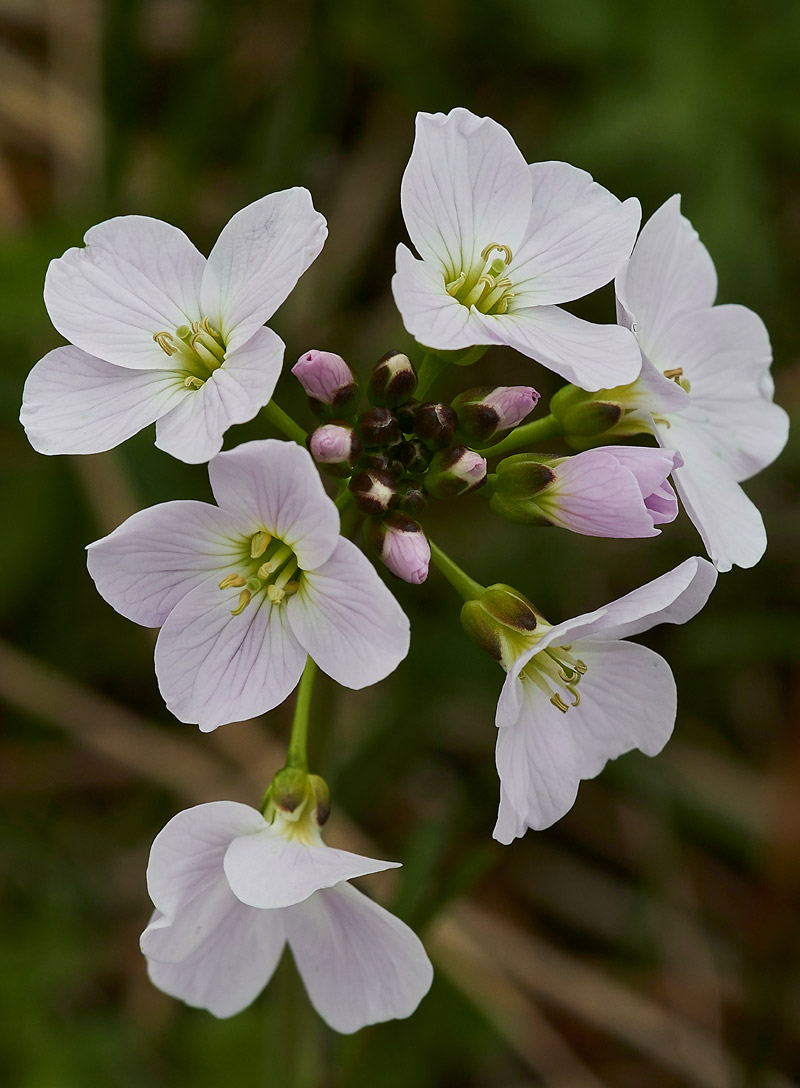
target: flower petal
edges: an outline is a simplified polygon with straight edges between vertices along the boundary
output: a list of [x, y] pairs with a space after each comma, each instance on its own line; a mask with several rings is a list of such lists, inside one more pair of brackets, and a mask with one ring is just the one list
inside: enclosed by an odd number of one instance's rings
[[232, 572], [241, 561], [247, 530], [230, 514], [202, 501], [183, 500], [164, 503], [135, 513], [109, 535], [89, 545], [87, 549], [87, 566], [101, 596], [120, 614], [144, 626], [157, 627], [162, 625], [175, 605], [195, 587], [209, 580], [215, 585], [224, 575]]
[[297, 187], [266, 195], [236, 213], [222, 231], [210, 254], [203, 278], [201, 296], [204, 313], [223, 334], [229, 350], [234, 351], [243, 346], [275, 312], [322, 249], [327, 233], [326, 220], [314, 208], [310, 193], [304, 188]]
[[490, 334], [477, 318], [475, 311], [465, 306], [446, 292], [444, 276], [435, 264], [417, 260], [406, 246], [398, 245], [396, 254], [397, 270], [392, 279], [392, 291], [406, 329], [422, 344], [438, 350], [456, 350], [484, 343], [494, 343], [495, 334]]
[[224, 364], [214, 372], [199, 390], [195, 390], [167, 415], [158, 420], [156, 446], [188, 463], [202, 463], [216, 456], [221, 448], [225, 432], [231, 425], [250, 421], [270, 399], [281, 371], [284, 344], [272, 330], [261, 326], [241, 348], [227, 355]]
[[141, 215], [116, 217], [92, 227], [84, 236], [85, 248], [70, 248], [63, 256], [51, 262], [46, 275], [44, 294], [48, 313], [59, 332], [78, 347], [109, 362], [133, 368], [164, 370], [168, 357], [152, 338], [159, 331], [173, 332], [179, 326], [200, 318], [200, 284], [206, 260], [181, 230], [167, 223]]
[[138, 371], [110, 364], [70, 345], [50, 351], [32, 369], [25, 383], [20, 418], [33, 448], [44, 454], [82, 454], [102, 452], [118, 445], [171, 410], [189, 394], [183, 383], [183, 376], [169, 370]]
[[537, 306], [510, 310], [505, 314], [496, 316], [476, 315], [486, 330], [486, 335], [474, 343], [503, 343], [534, 359], [584, 389], [590, 391], [633, 382], [641, 368], [641, 356], [635, 339], [629, 331], [617, 325], [599, 325], [584, 321], [557, 306]]
[[406, 616], [369, 561], [352, 542], [340, 537], [330, 558], [318, 569], [304, 575], [299, 590], [287, 601], [287, 610], [292, 630], [300, 643], [321, 669], [343, 686], [358, 689], [379, 682], [392, 672], [406, 656], [409, 646], [409, 622]]
[[295, 553], [301, 570], [314, 570], [330, 556], [339, 538], [339, 515], [333, 502], [326, 494], [319, 474], [309, 453], [296, 443], [270, 439], [245, 443], [216, 457], [209, 465], [209, 476], [214, 496], [220, 507], [238, 516], [250, 518], [291, 547]]
[[324, 845], [308, 845], [280, 834], [268, 827], [256, 834], [248, 834], [232, 840], [225, 855], [224, 869], [230, 888], [239, 900], [255, 908], [283, 908], [299, 903], [315, 892], [353, 878], [398, 867], [400, 863], [375, 860]]
[[312, 1003], [321, 1017], [336, 1031], [349, 1034], [367, 1025], [411, 1015], [430, 987], [433, 975], [432, 967], [421, 942], [408, 926], [350, 885], [343, 883], [333, 888], [321, 891], [285, 913], [286, 935]]
[[[273, 974], [285, 945], [284, 919], [279, 912], [261, 912], [243, 905], [226, 889], [225, 913], [220, 912], [216, 924], [195, 951], [179, 962], [162, 962], [148, 956], [147, 967], [150, 980], [161, 990], [193, 1007], [206, 1009], [219, 1019], [233, 1016], [251, 1004], [268, 983]], [[147, 938], [160, 919], [156, 917], [142, 936], [142, 948], [146, 955], [153, 942]], [[164, 942], [173, 931], [188, 927], [189, 920], [181, 919], [164, 932]]]
[[712, 306], [716, 294], [717, 278], [713, 262], [689, 220], [681, 215], [679, 194], [666, 201], [651, 217], [643, 228], [627, 264], [615, 278], [616, 296], [636, 326], [635, 330], [645, 353], [652, 358], [665, 328], [678, 315]]
[[567, 302], [587, 295], [610, 281], [631, 252], [641, 220], [641, 210], [638, 200], [631, 198], [622, 203], [584, 171], [562, 162], [543, 162], [530, 165], [533, 197], [530, 218], [525, 239], [505, 274], [512, 280], [514, 293], [519, 305], [534, 306]]
[[658, 535], [644, 501], [640, 487], [633, 472], [603, 447], [567, 458], [554, 467], [556, 477], [553, 483], [534, 500], [543, 513], [553, 524], [584, 535], [621, 538], [638, 538]]
[[272, 605], [261, 591], [238, 617], [230, 614], [237, 602], [239, 589], [220, 590], [215, 583], [204, 583], [181, 599], [167, 618], [156, 644], [155, 665], [160, 689], [168, 707], [181, 721], [196, 723], [204, 733], [230, 722], [247, 719], [272, 709], [283, 701], [297, 685], [306, 661], [306, 653], [296, 639], [287, 621], [285, 607]]

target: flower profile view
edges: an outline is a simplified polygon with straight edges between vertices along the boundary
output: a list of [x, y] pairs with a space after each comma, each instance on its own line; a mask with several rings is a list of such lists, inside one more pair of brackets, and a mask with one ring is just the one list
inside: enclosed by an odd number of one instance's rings
[[209, 465], [209, 477], [217, 506], [197, 501], [171, 501], [136, 513], [107, 537], [88, 546], [88, 568], [102, 596], [121, 614], [144, 626], [161, 627], [154, 658], [160, 689], [170, 710], [182, 721], [197, 723], [203, 731], [262, 713], [281, 703], [296, 686], [309, 655], [323, 671], [345, 686], [359, 688], [376, 683], [394, 670], [409, 650], [409, 626], [406, 617], [365, 556], [339, 533], [339, 516], [333, 501], [327, 497], [309, 452], [296, 444], [275, 440], [248, 442], [218, 456]]
[[219, 452], [227, 427], [250, 420], [270, 399], [281, 370], [284, 344], [265, 324], [321, 250], [327, 231], [324, 218], [314, 209], [308, 190], [295, 188], [266, 196], [236, 213], [222, 231], [207, 261], [180, 229], [159, 220], [135, 215], [114, 218], [91, 228], [85, 235], [85, 248], [73, 248], [50, 263], [45, 284], [45, 301], [52, 323], [71, 343], [50, 352], [32, 369], [25, 386], [21, 419], [33, 447], [46, 454], [93, 453], [114, 447], [156, 421], [156, 446], [189, 463], [205, 462]]
[[635, 341], [617, 326], [591, 324], [562, 309], [559, 305], [582, 297], [611, 281], [632, 249], [640, 219], [640, 204], [634, 197], [621, 202], [583, 171], [563, 162], [527, 163], [508, 132], [497, 123], [457, 107], [447, 115], [418, 113], [414, 146], [401, 186], [401, 204], [408, 233], [421, 259], [417, 259], [404, 244], [398, 247], [393, 293], [407, 329], [429, 350], [445, 351], [505, 343], [587, 390], [632, 381], [641, 369]]
[[150, 977], [159, 988], [193, 1006], [207, 1009], [217, 1017], [231, 1017], [250, 1004], [268, 983], [288, 943], [312, 1003], [320, 1015], [339, 1033], [352, 1033], [366, 1025], [411, 1015], [429, 989], [433, 970], [419, 938], [406, 925], [347, 882], [353, 878], [395, 867], [397, 863], [379, 861], [327, 847], [322, 840], [313, 804], [305, 801], [288, 816], [276, 809], [269, 823], [259, 811], [240, 803], [222, 801], [203, 804], [177, 814], [153, 842], [147, 873], [148, 889], [156, 909], [140, 940]]

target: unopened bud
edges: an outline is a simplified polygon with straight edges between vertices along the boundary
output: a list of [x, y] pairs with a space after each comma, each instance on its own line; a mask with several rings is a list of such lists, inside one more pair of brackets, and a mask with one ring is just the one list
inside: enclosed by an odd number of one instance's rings
[[426, 490], [433, 496], [440, 499], [456, 497], [478, 488], [485, 482], [487, 471], [487, 461], [477, 453], [464, 447], [454, 447], [434, 455], [424, 481]]
[[354, 428], [346, 423], [337, 421], [325, 424], [315, 429], [308, 437], [308, 448], [315, 461], [325, 467], [331, 474], [342, 477], [349, 476], [362, 451], [362, 445]]
[[398, 484], [398, 496], [397, 509], [414, 516], [422, 512], [427, 504], [427, 498], [421, 482], [405, 479]]
[[342, 357], [334, 353], [313, 349], [300, 356], [292, 371], [303, 387], [309, 399], [309, 405], [314, 413], [324, 419], [351, 416], [355, 411], [359, 397], [359, 388], [357, 378]]
[[397, 408], [395, 412], [401, 431], [406, 435], [411, 435], [414, 431], [414, 418], [416, 410], [420, 407], [420, 402], [411, 399], [409, 402]]
[[391, 351], [382, 357], [375, 366], [370, 377], [367, 392], [369, 400], [373, 405], [396, 408], [406, 403], [412, 396], [417, 386], [418, 381], [416, 373], [408, 357], [401, 352]]
[[458, 434], [471, 445], [480, 445], [488, 442], [516, 427], [535, 407], [539, 399], [539, 393], [531, 387], [518, 386], [506, 387], [493, 387], [487, 386], [468, 390], [455, 398], [451, 404], [458, 417]]
[[529, 525], [544, 525], [551, 524], [534, 499], [556, 480], [556, 470], [547, 462], [554, 460], [541, 455], [525, 453], [508, 457], [498, 464], [493, 493], [489, 502], [492, 512], [510, 522]]
[[397, 490], [395, 481], [388, 473], [377, 470], [365, 470], [354, 475], [349, 482], [349, 489], [353, 495], [356, 507], [363, 513], [373, 516], [379, 516], [388, 512], [395, 504], [397, 500]]
[[531, 644], [531, 637], [539, 622], [536, 610], [529, 600], [512, 587], [504, 584], [495, 584], [486, 588], [479, 598], [466, 602], [462, 608], [460, 618], [463, 629], [479, 646], [507, 668]]
[[414, 411], [414, 431], [429, 449], [433, 451], [442, 450], [449, 446], [454, 436], [458, 420], [456, 413], [449, 405], [442, 403], [426, 403], [418, 405]]
[[589, 393], [574, 386], [568, 385], [559, 390], [552, 398], [550, 404], [551, 412], [562, 426], [566, 440], [591, 438], [602, 435], [616, 426], [622, 418], [624, 409], [622, 402], [614, 397], [612, 390]]
[[372, 447], [391, 445], [397, 442], [401, 436], [397, 419], [389, 408], [376, 406], [369, 409], [360, 416], [358, 422], [359, 433], [365, 446]]
[[309, 784], [309, 777], [306, 771], [296, 767], [285, 767], [275, 775], [269, 791], [269, 797], [273, 805], [289, 820], [297, 820], [300, 816], [304, 806], [309, 798], [310, 789]]
[[425, 445], [419, 439], [410, 439], [399, 444], [396, 448], [398, 457], [404, 466], [407, 473], [411, 476], [421, 476], [426, 472], [431, 461], [432, 454]]
[[316, 822], [321, 828], [326, 823], [330, 815], [331, 804], [329, 787], [323, 778], [311, 773], [308, 777], [308, 783], [311, 790], [315, 807]]
[[401, 460], [391, 455], [397, 447], [395, 446], [386, 451], [377, 449], [369, 451], [361, 457], [359, 464], [360, 469], [376, 470], [387, 473], [398, 481], [403, 475], [405, 470]]
[[390, 571], [399, 578], [412, 584], [421, 584], [427, 578], [431, 556], [431, 549], [425, 533], [417, 522], [406, 514], [395, 511], [384, 519], [372, 519], [365, 528], [366, 538]]

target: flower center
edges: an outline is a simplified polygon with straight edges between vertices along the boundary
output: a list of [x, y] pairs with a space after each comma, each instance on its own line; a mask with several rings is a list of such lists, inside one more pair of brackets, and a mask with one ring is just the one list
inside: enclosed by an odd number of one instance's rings
[[179, 355], [184, 366], [184, 384], [187, 388], [196, 390], [201, 388], [214, 371], [224, 363], [225, 355], [225, 343], [221, 333], [212, 326], [208, 318], [204, 317], [199, 321], [192, 322], [191, 326], [185, 325], [178, 326], [173, 333], [162, 331], [153, 334], [153, 339], [167, 356]]
[[[550, 697], [550, 702], [564, 714], [572, 707], [577, 707], [581, 701], [578, 685], [582, 676], [587, 672], [587, 665], [582, 661], [572, 656], [570, 652], [571, 646], [549, 647], [533, 657], [521, 672], [521, 679], [532, 682]], [[562, 691], [571, 698], [570, 704], [565, 701]]]
[[[511, 291], [512, 281], [503, 274], [512, 260], [512, 252], [506, 244], [491, 242], [481, 251], [480, 260], [472, 265], [471, 269], [459, 271], [458, 275], [445, 285], [447, 292], [465, 306], [474, 307], [482, 313], [492, 315], [505, 313], [514, 296]], [[501, 255], [492, 257], [495, 252]]]
[[219, 584], [220, 591], [234, 587], [242, 589], [237, 607], [231, 611], [231, 615], [239, 615], [244, 611], [256, 594], [264, 591], [271, 604], [278, 605], [299, 588], [302, 572], [298, 571], [298, 561], [291, 548], [278, 538], [273, 538], [267, 531], [258, 531], [250, 538], [248, 553], [243, 557], [242, 570], [229, 574]]

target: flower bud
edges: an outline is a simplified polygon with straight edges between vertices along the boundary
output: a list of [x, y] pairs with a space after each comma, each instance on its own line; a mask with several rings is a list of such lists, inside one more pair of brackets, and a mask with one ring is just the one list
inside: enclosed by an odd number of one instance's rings
[[458, 421], [455, 411], [449, 405], [442, 403], [425, 403], [417, 406], [414, 411], [414, 431], [429, 449], [433, 451], [445, 449], [453, 439]]
[[458, 434], [471, 445], [480, 445], [486, 443], [516, 427], [535, 407], [539, 399], [539, 393], [531, 387], [518, 386], [506, 387], [493, 387], [487, 386], [469, 390], [456, 397], [451, 404], [458, 417]]
[[427, 498], [421, 482], [405, 479], [398, 484], [398, 496], [397, 509], [414, 516], [422, 512], [427, 504]]
[[419, 439], [411, 439], [402, 442], [396, 447], [397, 455], [404, 466], [407, 473], [412, 476], [421, 476], [426, 472], [432, 457], [431, 453]]
[[405, 470], [402, 462], [391, 454], [398, 447], [390, 447], [389, 451], [376, 449], [365, 453], [361, 458], [359, 464], [360, 469], [376, 470], [387, 473], [398, 481], [403, 475]]
[[396, 414], [401, 431], [406, 435], [410, 435], [414, 433], [414, 416], [416, 411], [420, 406], [420, 402], [415, 400], [414, 399], [396, 409]]
[[487, 467], [486, 460], [477, 453], [464, 447], [454, 447], [438, 453], [434, 456], [424, 480], [426, 490], [433, 496], [441, 499], [459, 496], [480, 487], [486, 481]]
[[359, 417], [358, 427], [364, 446], [373, 447], [391, 445], [397, 442], [400, 437], [400, 432], [397, 418], [388, 408], [377, 406], [367, 410]]
[[390, 571], [399, 578], [412, 584], [421, 584], [427, 578], [431, 556], [431, 550], [426, 536], [420, 525], [408, 515], [396, 511], [383, 519], [372, 519], [365, 528], [366, 538]]
[[308, 437], [307, 444], [311, 455], [318, 464], [324, 465], [327, 471], [333, 475], [343, 477], [351, 475], [352, 470], [362, 451], [362, 445], [353, 427], [345, 422], [338, 421], [325, 424], [315, 429]]
[[326, 419], [352, 415], [355, 411], [359, 397], [359, 388], [357, 378], [341, 356], [334, 353], [314, 349], [301, 355], [292, 370], [307, 394], [312, 411], [321, 418]]
[[323, 778], [315, 774], [310, 774], [308, 777], [308, 783], [311, 790], [315, 807], [316, 822], [321, 828], [326, 823], [330, 815], [331, 804], [329, 787]]
[[556, 480], [556, 471], [548, 462], [557, 463], [559, 459], [531, 453], [510, 456], [498, 464], [490, 504], [493, 513], [505, 520], [519, 524], [538, 525], [552, 524], [535, 501], [535, 497], [548, 488]]
[[529, 600], [512, 587], [504, 584], [495, 584], [486, 588], [479, 598], [466, 602], [462, 608], [460, 618], [463, 629], [479, 646], [507, 668], [530, 644], [532, 636], [541, 620], [536, 610]]
[[416, 373], [408, 357], [403, 353], [396, 351], [390, 351], [379, 360], [370, 376], [367, 393], [370, 401], [373, 405], [395, 408], [405, 404], [412, 396], [417, 386], [418, 381]]
[[310, 790], [309, 783], [309, 777], [306, 771], [296, 767], [285, 767], [276, 773], [268, 792], [271, 803], [289, 820], [297, 820], [300, 816], [303, 808], [309, 797]]
[[364, 470], [353, 476], [349, 483], [349, 489], [353, 495], [356, 507], [363, 513], [373, 516], [379, 516], [388, 512], [395, 504], [397, 500], [397, 489], [395, 481], [388, 473], [378, 470]]

